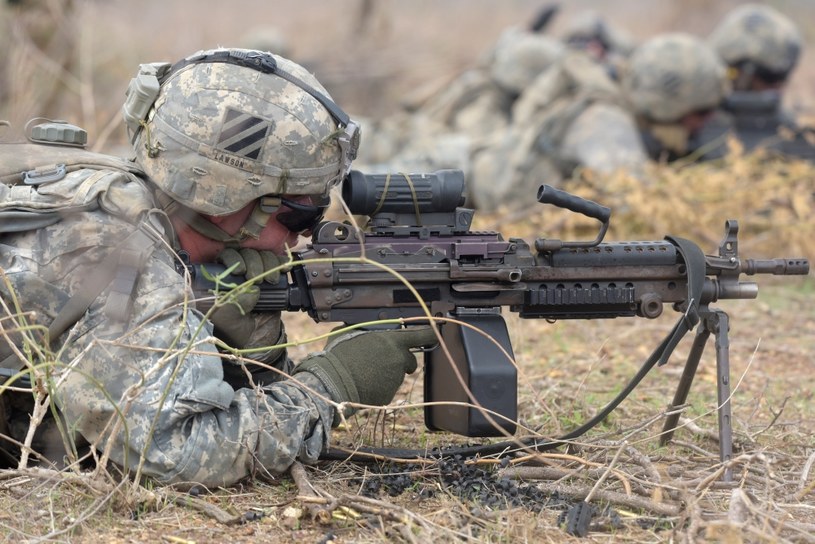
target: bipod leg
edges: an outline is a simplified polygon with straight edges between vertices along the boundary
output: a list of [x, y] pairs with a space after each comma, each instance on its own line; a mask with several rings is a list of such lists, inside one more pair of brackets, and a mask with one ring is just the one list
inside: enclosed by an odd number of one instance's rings
[[[720, 459], [723, 464], [732, 460], [733, 447], [732, 436], [732, 414], [730, 400], [731, 393], [729, 355], [729, 316], [722, 310], [713, 310], [704, 312], [679, 383], [672, 402], [668, 408], [669, 412], [685, 403], [705, 347], [710, 335], [714, 334], [717, 366], [717, 405]], [[672, 437], [679, 419], [679, 412], [674, 412], [667, 417], [660, 438], [660, 445], [666, 445]], [[732, 481], [732, 470], [726, 467], [722, 479], [726, 482]]]
[[[730, 399], [731, 395], [729, 356], [729, 316], [721, 310], [716, 310], [711, 317], [715, 338], [717, 369], [717, 409], [718, 413], [720, 461], [727, 464], [732, 458], [733, 449], [732, 436], [732, 415]], [[732, 481], [732, 468], [726, 467], [722, 478], [726, 482]]]
[[691, 387], [706, 344], [712, 331], [711, 330], [707, 319], [704, 317], [699, 325], [681, 377], [672, 402], [668, 407], [668, 411], [674, 411], [667, 416], [660, 438], [660, 445], [665, 445], [671, 440], [677, 425], [680, 416], [680, 412], [676, 410], [686, 402]]

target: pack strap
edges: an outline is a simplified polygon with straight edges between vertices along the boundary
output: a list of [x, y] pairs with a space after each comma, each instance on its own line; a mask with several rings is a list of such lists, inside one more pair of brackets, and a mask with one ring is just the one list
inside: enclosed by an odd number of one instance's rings
[[[110, 320], [123, 323], [131, 309], [133, 292], [141, 268], [160, 242], [161, 238], [157, 231], [143, 220], [138, 227], [123, 240], [119, 250], [111, 254], [101, 262], [85, 280], [77, 291], [59, 311], [48, 327], [48, 341], [52, 342], [82, 318], [90, 306], [109, 285], [111, 289], [103, 310]], [[19, 371], [25, 367], [25, 361], [12, 352], [0, 361], [0, 368], [13, 369]]]

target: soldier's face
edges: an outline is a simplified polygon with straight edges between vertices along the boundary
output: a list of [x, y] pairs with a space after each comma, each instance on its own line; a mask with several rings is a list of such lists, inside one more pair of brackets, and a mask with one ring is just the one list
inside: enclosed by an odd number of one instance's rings
[[690, 113], [684, 116], [680, 121], [680, 123], [684, 129], [688, 131], [689, 135], [694, 135], [700, 131], [711, 118], [715, 110], [713, 109], [707, 109]]
[[[299, 233], [290, 231], [275, 219], [277, 215], [286, 212], [286, 208], [282, 207], [277, 211], [273, 213], [257, 238], [248, 237], [240, 242], [240, 247], [272, 251], [278, 254], [284, 254], [287, 247], [293, 247], [297, 244]], [[173, 217], [173, 223], [176, 230], [181, 248], [189, 253], [191, 262], [196, 263], [203, 263], [214, 262], [216, 257], [225, 247], [224, 243], [209, 238], [201, 234], [179, 219]], [[237, 234], [244, 225], [254, 209], [256, 203], [252, 202], [241, 210], [232, 214], [221, 216], [203, 216], [228, 234], [233, 235]], [[290, 199], [297, 202], [309, 203], [309, 197], [294, 196]]]

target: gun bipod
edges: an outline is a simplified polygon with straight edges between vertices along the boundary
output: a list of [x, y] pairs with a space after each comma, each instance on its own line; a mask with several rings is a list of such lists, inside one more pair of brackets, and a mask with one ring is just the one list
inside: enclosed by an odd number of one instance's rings
[[[665, 421], [660, 439], [660, 445], [666, 445], [672, 437], [676, 428], [681, 413], [677, 408], [685, 404], [703, 353], [711, 334], [714, 335], [716, 352], [717, 374], [717, 404], [720, 461], [727, 464], [732, 458], [733, 449], [732, 434], [732, 416], [730, 400], [731, 395], [729, 353], [729, 316], [723, 310], [699, 307], [700, 320], [694, 340], [672, 402], [667, 409], [671, 412]], [[722, 479], [726, 482], [732, 482], [732, 469], [725, 465]]]

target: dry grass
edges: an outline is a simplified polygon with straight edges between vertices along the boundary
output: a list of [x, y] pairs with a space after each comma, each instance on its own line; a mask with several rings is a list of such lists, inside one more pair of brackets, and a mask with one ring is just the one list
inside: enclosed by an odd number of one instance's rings
[[[735, 486], [721, 486], [716, 437], [716, 381], [714, 351], [709, 347], [689, 398], [685, 424], [670, 445], [658, 447], [658, 434], [690, 344], [683, 341], [669, 365], [655, 370], [610, 419], [571, 448], [517, 462], [506, 471], [535, 469], [525, 484], [580, 500], [601, 480], [592, 500], [615, 509], [621, 523], [590, 532], [589, 541], [655, 542], [659, 541], [812, 542], [815, 531], [815, 465], [812, 356], [815, 351], [815, 286], [810, 278], [762, 278], [760, 299], [722, 304], [732, 317], [731, 344], [733, 423], [737, 448], [732, 464]], [[274, 481], [250, 481], [229, 489], [202, 490], [198, 497], [164, 488], [141, 487], [109, 475], [28, 469], [0, 472], [0, 532], [6, 541], [133, 542], [328, 542], [372, 542], [412, 541], [575, 542], [557, 526], [559, 509], [488, 508], [460, 498], [443, 488], [437, 467], [425, 467], [410, 490], [394, 497], [382, 493], [373, 501], [359, 494], [361, 482], [371, 481], [379, 467], [335, 461], [304, 469], [308, 484], [285, 475]], [[526, 19], [539, 6], [536, 2], [445, 1], [423, 8], [391, 3], [374, 33], [354, 34], [354, 13], [345, 2], [327, 2], [323, 10], [278, 1], [270, 14], [267, 2], [242, 2], [243, 12], [267, 15], [289, 32], [298, 58], [322, 60], [314, 66], [336, 98], [350, 110], [379, 116], [428, 83], [432, 87], [475, 59], [508, 23]], [[815, 256], [812, 166], [755, 156], [733, 158], [722, 164], [655, 169], [649, 186], [634, 185], [624, 177], [601, 181], [586, 175], [571, 188], [614, 209], [609, 239], [651, 239], [673, 234], [693, 239], [709, 252], [716, 250], [726, 217], [741, 221], [741, 253], [749, 257]], [[19, 119], [45, 113], [86, 125], [101, 148], [119, 143], [118, 110], [126, 83], [138, 62], [179, 57], [201, 47], [238, 42], [246, 24], [223, 3], [206, 1], [195, 5], [219, 24], [190, 21], [190, 1], [163, 8], [156, 2], [96, 4], [79, 2], [83, 24], [76, 37], [90, 53], [82, 67], [54, 66], [34, 53], [35, 64], [18, 64], [17, 79], [43, 77], [33, 67], [53, 71], [68, 90], [52, 102], [56, 111], [38, 112], [30, 94], [18, 96], [26, 110]], [[520, 419], [524, 425], [557, 436], [590, 417], [619, 389], [668, 330], [673, 316], [657, 319], [544, 323], [507, 317], [521, 373]], [[335, 445], [441, 446], [468, 441], [460, 437], [424, 431], [420, 410], [397, 407], [386, 412], [361, 415], [333, 436]], [[675, 26], [703, 32], [732, 1], [682, 3], [656, 2], [646, 17], [636, 2], [618, 2], [618, 20], [630, 22], [638, 37]], [[591, 222], [538, 205], [517, 215], [478, 216], [478, 225], [528, 239], [543, 235], [574, 239], [593, 235]], [[797, 100], [808, 104], [813, 74], [805, 61], [796, 83]], [[406, 381], [398, 401], [421, 402], [420, 373]], [[315, 327], [304, 316], [290, 316], [289, 329], [294, 336], [311, 334]], [[780, 3], [806, 18], [810, 5], [791, 0]], [[292, 351], [295, 359], [314, 348], [302, 345]], [[430, 10], [436, 16], [419, 20], [412, 13]], [[438, 491], [429, 499], [419, 494], [424, 488]], [[109, 126], [111, 139], [99, 138]]]
[[[815, 526], [815, 470], [812, 354], [815, 350], [814, 286], [810, 278], [761, 278], [762, 292], [758, 301], [728, 301], [722, 305], [732, 316], [731, 347], [735, 456], [726, 467], [719, 462], [716, 429], [716, 380], [713, 347], [708, 348], [674, 442], [660, 448], [658, 438], [690, 341], [682, 342], [669, 365], [656, 369], [602, 425], [567, 448], [535, 456], [519, 456], [501, 473], [574, 502], [592, 494], [592, 503], [612, 510], [588, 536], [591, 541], [651, 542], [669, 540], [809, 542]], [[298, 486], [287, 474], [272, 482], [250, 481], [229, 489], [202, 490], [198, 497], [168, 489], [137, 486], [109, 475], [26, 469], [0, 473], [0, 521], [8, 540], [94, 542], [164, 541], [168, 542], [319, 541], [330, 534], [335, 542], [460, 541], [562, 542], [571, 539], [557, 525], [562, 506], [490, 507], [456, 496], [433, 464], [414, 474], [410, 489], [393, 498], [383, 491], [372, 498], [359, 493], [383, 466], [328, 461], [306, 469]], [[615, 217], [615, 238], [645, 239], [667, 232], [717, 244], [723, 217], [745, 218], [742, 252], [766, 257], [814, 252], [808, 236], [789, 237], [796, 208], [813, 205], [812, 196], [793, 206], [802, 179], [812, 179], [811, 166], [746, 158], [731, 158], [727, 164], [657, 171], [661, 183], [619, 192], [614, 184], [596, 192], [588, 183], [580, 192], [601, 202], [611, 197], [615, 209], [627, 210]], [[558, 436], [592, 416], [621, 388], [673, 323], [667, 314], [653, 321], [630, 319], [549, 323], [508, 317], [521, 380], [520, 422], [546, 436]], [[334, 434], [333, 443], [340, 446], [442, 447], [471, 440], [424, 430], [420, 410], [398, 407], [421, 402], [421, 373], [409, 378], [391, 409], [359, 416]], [[583, 237], [586, 225], [570, 216], [554, 219], [542, 213], [500, 226], [504, 234], [536, 233], [552, 220], [567, 237]], [[729, 187], [734, 174], [748, 176], [752, 194], [773, 194], [773, 207]], [[312, 336], [315, 327], [298, 314], [287, 321], [294, 340]], [[635, 209], [671, 193], [671, 203], [656, 203], [648, 221], [635, 222]], [[704, 214], [700, 213], [695, 182], [701, 167], [706, 173]], [[811, 214], [803, 213], [799, 225], [811, 233]], [[734, 484], [720, 482], [725, 467], [733, 471]], [[674, 191], [663, 184], [684, 180]], [[298, 346], [295, 357], [314, 348]], [[483, 223], [496, 223], [496, 217], [483, 217]]]

